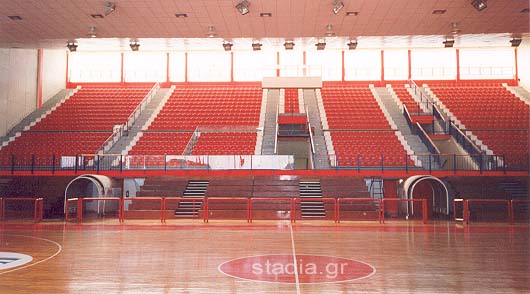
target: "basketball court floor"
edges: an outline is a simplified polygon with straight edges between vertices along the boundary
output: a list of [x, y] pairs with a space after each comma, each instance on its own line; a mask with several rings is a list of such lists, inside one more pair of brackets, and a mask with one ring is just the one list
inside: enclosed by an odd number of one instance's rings
[[337, 224], [315, 221], [307, 222], [265, 221], [249, 224], [238, 221], [217, 221], [206, 224], [192, 220], [181, 223], [164, 225], [139, 221], [129, 221], [123, 225], [106, 222], [77, 224], [51, 223], [34, 224], [0, 223], [0, 293], [95, 293], [102, 294], [127, 293], [530, 293], [530, 225], [485, 224], [457, 225], [452, 222], [432, 222], [426, 225], [413, 221], [397, 221], [384, 224], [362, 222]]

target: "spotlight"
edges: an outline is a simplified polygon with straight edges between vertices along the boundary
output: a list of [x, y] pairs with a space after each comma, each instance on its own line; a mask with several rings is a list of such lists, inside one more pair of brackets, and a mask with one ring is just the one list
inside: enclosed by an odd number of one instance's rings
[[76, 51], [78, 46], [76, 42], [73, 40], [69, 40], [68, 42], [67, 40], [67, 44], [66, 46], [70, 52], [74, 52]]
[[522, 40], [521, 38], [515, 38], [515, 37], [511, 39], [510, 42], [512, 47], [517, 47], [521, 44]]
[[331, 24], [327, 24], [329, 25], [326, 25], [326, 31], [325, 36], [328, 37], [332, 37], [336, 34], [333, 31], [333, 26]]
[[250, 2], [246, 0], [244, 0], [240, 2], [235, 6], [238, 11], [239, 11], [241, 15], [245, 15], [249, 13]]
[[318, 51], [319, 50], [324, 50], [326, 46], [326, 44], [325, 40], [318, 40], [318, 41], [315, 45]]
[[217, 33], [216, 34], [216, 30], [214, 26], [208, 26], [207, 34], [206, 34], [208, 38], [212, 38], [216, 37]]
[[223, 43], [223, 47], [225, 51], [231, 51], [232, 46], [234, 45], [228, 41], [224, 41]]
[[333, 5], [333, 10], [334, 14], [338, 14], [340, 10], [344, 7], [344, 3], [342, 1], [338, 0], [334, 0]]
[[87, 36], [91, 38], [96, 38], [97, 36], [97, 30], [95, 26], [91, 26], [90, 28], [89, 26], [89, 32], [88, 30]]
[[359, 43], [355, 40], [350, 40], [347, 44], [349, 50], [355, 50], [358, 44]]
[[259, 41], [255, 41], [252, 43], [252, 47], [253, 51], [257, 51], [261, 50], [262, 45]]
[[455, 43], [454, 39], [445, 39], [447, 40], [443, 41], [444, 47], [447, 48], [452, 48], [454, 45], [454, 41]]
[[138, 40], [131, 39], [130, 42], [130, 47], [132, 51], [139, 51], [140, 43], [139, 44]]
[[471, 3], [475, 8], [478, 12], [482, 11], [487, 8], [487, 5], [486, 0], [473, 0]]
[[115, 3], [107, 1], [105, 4], [104, 15], [107, 16], [114, 12], [116, 8], [116, 7]]
[[293, 49], [295, 45], [293, 41], [285, 41], [284, 46], [286, 51], [287, 50], [293, 50]]

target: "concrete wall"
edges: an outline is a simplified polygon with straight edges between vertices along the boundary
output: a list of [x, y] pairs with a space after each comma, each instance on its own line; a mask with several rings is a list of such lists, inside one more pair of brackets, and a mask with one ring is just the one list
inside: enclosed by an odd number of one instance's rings
[[4, 136], [10, 128], [15, 125], [27, 115], [36, 109], [37, 101], [37, 50], [33, 49], [8, 49], [0, 48], [0, 136]]
[[57, 50], [45, 49], [43, 51], [43, 60], [42, 67], [43, 65], [42, 76], [42, 103], [44, 103], [62, 89], [66, 88], [66, 50], [61, 49]]
[[521, 44], [518, 48], [518, 69], [519, 73], [520, 85], [524, 86], [528, 89], [530, 89], [530, 39], [526, 38]]

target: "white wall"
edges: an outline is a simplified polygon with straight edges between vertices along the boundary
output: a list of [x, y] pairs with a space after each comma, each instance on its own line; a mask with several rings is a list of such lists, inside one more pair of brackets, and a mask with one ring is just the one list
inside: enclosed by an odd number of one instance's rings
[[4, 136], [9, 130], [27, 115], [36, 109], [37, 93], [37, 50], [17, 49], [4, 49], [0, 48], [0, 136]]
[[525, 39], [518, 48], [517, 55], [518, 53], [518, 73], [520, 81], [520, 84], [524, 86], [528, 89], [530, 89], [530, 39]]
[[45, 49], [43, 51], [43, 59], [42, 64], [43, 68], [42, 73], [42, 103], [44, 103], [51, 98], [58, 92], [62, 89], [66, 88], [66, 50], [61, 49], [57, 50]]

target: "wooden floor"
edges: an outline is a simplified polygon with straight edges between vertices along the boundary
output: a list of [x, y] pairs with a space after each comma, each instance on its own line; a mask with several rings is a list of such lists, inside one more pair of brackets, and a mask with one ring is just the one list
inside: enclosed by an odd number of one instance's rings
[[[46, 223], [38, 225], [20, 224], [0, 224], [0, 261], [2, 252], [12, 252], [30, 255], [34, 259], [28, 264], [0, 271], [0, 293], [95, 293], [102, 294], [125, 293], [530, 293], [530, 225], [478, 224], [462, 227], [449, 222], [424, 225], [413, 222], [395, 222], [384, 225], [368, 223], [331, 224], [327, 222], [298, 222], [292, 225], [287, 222], [258, 222], [247, 224], [240, 221], [218, 221], [208, 224], [192, 221], [177, 225], [148, 224], [138, 221], [122, 225], [106, 223], [102, 224], [64, 225], [60, 223]], [[249, 267], [232, 266], [232, 275], [222, 272], [222, 264], [245, 257], [258, 256], [263, 264], [259, 273], [264, 272], [267, 256], [279, 255], [292, 263], [294, 254], [308, 259], [307, 255], [337, 257], [359, 262], [375, 270], [361, 278], [340, 282], [314, 282], [310, 273], [303, 277], [303, 260], [298, 260], [296, 276], [283, 282], [257, 281], [235, 277], [233, 275], [248, 276]], [[340, 278], [342, 273], [337, 274], [336, 267], [331, 278]], [[316, 275], [328, 269], [320, 265]]]

